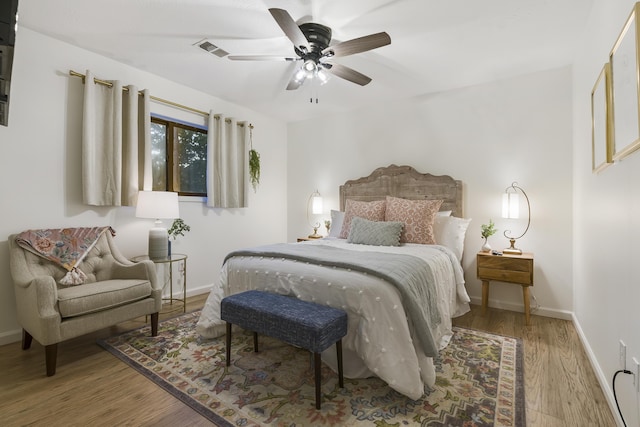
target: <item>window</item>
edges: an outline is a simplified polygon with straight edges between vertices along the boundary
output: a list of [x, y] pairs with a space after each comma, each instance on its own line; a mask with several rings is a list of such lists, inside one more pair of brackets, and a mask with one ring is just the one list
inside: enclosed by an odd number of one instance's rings
[[177, 192], [181, 195], [206, 196], [207, 136], [206, 128], [174, 121], [159, 117], [151, 117], [151, 147], [153, 182], [153, 191], [172, 191]]

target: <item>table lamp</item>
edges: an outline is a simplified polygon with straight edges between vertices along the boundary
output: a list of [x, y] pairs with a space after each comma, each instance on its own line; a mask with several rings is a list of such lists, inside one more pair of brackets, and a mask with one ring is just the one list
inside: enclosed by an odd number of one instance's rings
[[322, 197], [316, 189], [310, 196], [307, 205], [307, 219], [309, 223], [313, 229], [313, 233], [307, 237], [313, 239], [321, 238], [323, 236], [317, 233], [320, 226], [320, 222], [311, 223], [311, 217], [309, 214], [309, 207], [311, 207], [311, 215], [318, 215], [322, 214], [323, 210], [323, 202]]
[[156, 191], [139, 191], [136, 209], [136, 217], [143, 218], [151, 218], [156, 219], [154, 227], [150, 229], [149, 233], [148, 248], [148, 257], [153, 260], [167, 258], [168, 254], [168, 235], [167, 230], [163, 225], [161, 219], [174, 219], [179, 217], [179, 211], [178, 194], [174, 192]]
[[530, 226], [531, 214], [529, 198], [522, 188], [518, 186], [517, 182], [513, 182], [511, 186], [507, 187], [503, 195], [502, 218], [508, 218], [517, 219], [520, 217], [519, 208], [520, 203], [517, 191], [521, 192], [525, 198], [527, 206], [527, 226], [523, 233], [517, 237], [510, 236], [511, 230], [504, 230], [504, 235], [510, 242], [510, 247], [503, 250], [503, 254], [522, 255], [522, 250], [515, 247], [515, 242], [526, 234]]

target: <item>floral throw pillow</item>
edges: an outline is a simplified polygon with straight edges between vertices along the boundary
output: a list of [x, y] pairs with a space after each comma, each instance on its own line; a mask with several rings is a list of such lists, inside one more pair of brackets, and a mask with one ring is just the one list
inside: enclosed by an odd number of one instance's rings
[[386, 202], [383, 200], [369, 202], [355, 201], [347, 198], [345, 206], [345, 212], [341, 231], [339, 237], [345, 239], [348, 237], [350, 231], [352, 219], [355, 217], [360, 217], [370, 221], [383, 221], [385, 217], [385, 208]]
[[399, 221], [403, 223], [404, 227], [401, 236], [400, 243], [436, 244], [433, 227], [434, 221], [437, 214], [443, 201], [441, 200], [411, 200], [387, 196], [386, 203], [385, 221]]

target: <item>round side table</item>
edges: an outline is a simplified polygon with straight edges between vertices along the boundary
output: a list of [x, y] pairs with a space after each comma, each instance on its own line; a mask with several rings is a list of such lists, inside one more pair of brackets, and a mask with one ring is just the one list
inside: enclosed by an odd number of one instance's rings
[[[186, 313], [186, 294], [187, 272], [187, 266], [186, 262], [188, 257], [186, 254], [174, 253], [164, 258], [151, 259], [156, 265], [168, 265], [169, 273], [169, 277], [162, 287], [163, 291], [169, 285], [169, 297], [162, 299], [172, 306], [167, 309], [162, 312], [171, 312], [179, 309], [181, 304], [184, 313]], [[183, 284], [182, 289], [182, 298], [175, 298], [173, 292], [173, 269], [175, 263], [181, 263], [182, 268], [178, 268], [178, 271], [182, 273]], [[136, 262], [150, 259], [147, 255], [140, 255], [131, 258], [131, 261]], [[173, 307], [175, 303], [179, 307]]]

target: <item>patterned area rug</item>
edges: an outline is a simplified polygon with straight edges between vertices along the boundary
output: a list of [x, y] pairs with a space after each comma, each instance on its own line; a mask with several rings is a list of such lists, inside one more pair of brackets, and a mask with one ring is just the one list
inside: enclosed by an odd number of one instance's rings
[[345, 379], [345, 389], [338, 388], [337, 374], [323, 364], [322, 381], [322, 410], [316, 410], [313, 371], [310, 353], [266, 337], [260, 337], [260, 352], [253, 353], [252, 333], [234, 333], [232, 344], [232, 365], [226, 368], [224, 336], [213, 340], [204, 340], [194, 331], [200, 312], [196, 311], [161, 323], [158, 337], [151, 338], [148, 326], [100, 341], [100, 345], [217, 425], [222, 426], [397, 426], [404, 425], [473, 427], [480, 426], [525, 426], [522, 344], [519, 339], [455, 327], [451, 343], [436, 360], [437, 376], [436, 384], [419, 400], [412, 400], [394, 391], [378, 378], [358, 379]]

